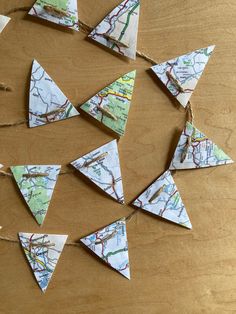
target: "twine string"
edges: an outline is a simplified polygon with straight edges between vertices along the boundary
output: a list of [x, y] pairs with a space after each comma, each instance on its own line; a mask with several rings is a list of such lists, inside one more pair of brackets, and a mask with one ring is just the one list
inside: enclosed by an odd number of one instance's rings
[[[153, 65], [160, 63], [152, 57], [142, 51], [136, 50], [136, 53], [137, 57], [141, 58], [150, 63]], [[80, 31], [88, 35], [94, 28], [94, 27], [80, 20], [79, 19], [78, 25], [79, 23]], [[26, 119], [11, 123], [0, 123], [0, 128], [16, 126], [24, 124], [25, 124], [29, 121]], [[24, 12], [28, 11], [32, 8], [31, 7], [27, 7], [26, 6], [22, 7], [14, 8], [5, 13], [5, 15], [10, 15], [16, 12]], [[194, 122], [194, 115], [192, 105], [189, 101], [187, 109], [188, 120], [192, 123]], [[131, 221], [136, 214], [138, 213], [139, 209], [135, 209], [131, 214], [124, 218], [127, 223]], [[14, 243], [18, 243], [20, 241], [9, 237], [6, 237], [0, 236], [0, 240]], [[0, 171], [0, 176], [12, 177], [13, 175], [4, 171]], [[66, 245], [69, 246], [77, 246], [81, 244], [77, 242], [76, 242], [67, 242]], [[74, 172], [74, 170], [72, 171], [63, 171], [58, 175], [64, 175], [69, 174]], [[173, 171], [172, 173], [173, 177], [176, 173], [176, 171]]]
[[[0, 170], [0, 177], [13, 177], [13, 174], [10, 173], [2, 170]], [[48, 174], [26, 174], [23, 176], [27, 177], [25, 176], [30, 177], [34, 177], [32, 176], [36, 177], [43, 176], [48, 176]], [[62, 171], [58, 174], [60, 175], [64, 175], [73, 173], [77, 170], [64, 170], [66, 171]]]
[[[145, 60], [153, 65], [158, 64], [159, 62], [150, 56], [143, 52], [138, 50], [136, 50], [136, 55], [140, 58], [144, 59]], [[87, 36], [94, 28], [94, 27], [80, 20], [79, 20], [78, 24], [79, 22], [80, 31], [86, 34]], [[9, 123], [0, 123], [0, 128], [18, 126], [24, 124], [25, 124], [29, 121], [26, 119], [22, 120], [20, 120], [15, 122]], [[17, 12], [26, 12], [30, 10], [32, 8], [30, 7], [23, 6], [23, 7], [14, 8], [5, 13], [5, 15], [10, 15]], [[115, 115], [114, 117], [110, 117], [113, 118], [114, 120], [116, 119]]]
[[24, 7], [13, 8], [6, 12], [4, 15], [8, 16], [16, 12], [21, 12], [19, 11], [24, 12], [28, 11], [32, 8], [31, 7], [23, 6]]
[[12, 122], [8, 123], [0, 123], [0, 128], [10, 127], [17, 126], [25, 124], [27, 124], [28, 120], [26, 119], [22, 119], [24, 120], [20, 120], [15, 122], [10, 123]]
[[194, 124], [194, 117], [195, 119], [194, 115], [192, 103], [189, 101], [187, 107], [187, 121], [191, 123], [192, 124]]
[[[11, 237], [5, 236], [0, 236], [0, 241], [3, 241], [13, 243], [20, 243], [20, 241]], [[129, 223], [136, 214], [138, 213], [139, 209], [135, 209], [132, 213], [125, 217], [124, 216], [124, 221], [127, 223]], [[66, 242], [65, 246], [79, 246], [83, 244], [80, 242]], [[106, 240], [108, 240], [113, 236], [115, 235], [115, 233], [106, 238]]]

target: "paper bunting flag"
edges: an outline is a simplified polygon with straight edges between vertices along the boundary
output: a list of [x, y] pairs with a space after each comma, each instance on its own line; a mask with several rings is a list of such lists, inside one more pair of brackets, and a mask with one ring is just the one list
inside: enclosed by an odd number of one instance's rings
[[137, 40], [139, 19], [140, 5], [140, 0], [125, 0], [110, 13], [89, 35], [90, 38], [103, 45], [111, 49], [124, 56], [134, 59], [136, 58], [136, 54]]
[[133, 202], [133, 206], [134, 205], [142, 209], [158, 216], [187, 228], [191, 229], [192, 226], [185, 207], [183, 203], [179, 192], [170, 171], [168, 170], [160, 177], [143, 193]]
[[48, 286], [61, 254], [67, 239], [67, 235], [40, 234], [24, 233], [19, 233], [19, 237], [21, 244], [26, 256], [29, 263], [33, 271], [35, 277], [39, 285], [43, 292], [45, 292]]
[[172, 161], [169, 169], [173, 170], [176, 169], [189, 169], [202, 168], [223, 165], [233, 163], [233, 160], [228, 156], [215, 144], [204, 134], [201, 132], [194, 126], [190, 123], [188, 121], [183, 131], [178, 144]]
[[125, 218], [113, 223], [100, 230], [85, 237], [79, 240], [84, 244], [94, 253], [110, 266], [127, 278], [130, 279], [130, 271], [128, 249], [128, 245], [126, 227], [126, 223]]
[[184, 107], [186, 107], [199, 80], [204, 70], [215, 47], [214, 45], [212, 46], [206, 47], [176, 58], [154, 66], [151, 68], [158, 77], [171, 93], [180, 103]]
[[38, 165], [26, 166], [15, 166], [11, 167], [11, 170], [18, 186], [24, 198], [32, 213], [39, 225], [43, 224], [53, 193], [54, 189], [61, 167], [57, 165], [48, 165], [44, 166]]
[[78, 31], [79, 29], [78, 15], [78, 11], [77, 0], [37, 0], [34, 5], [29, 12], [30, 15], [38, 17], [71, 29]]
[[89, 153], [71, 163], [74, 167], [94, 183], [106, 193], [120, 203], [124, 204], [124, 197], [122, 181], [118, 151], [117, 142], [118, 141], [114, 140]]
[[8, 17], [3, 15], [0, 15], [0, 33], [2, 32], [11, 19], [11, 18]]
[[80, 107], [84, 111], [119, 135], [119, 136], [123, 136], [125, 132], [128, 117], [134, 86], [136, 74], [136, 71], [133, 71], [123, 76], [102, 90], [97, 94]]
[[29, 102], [29, 127], [35, 127], [62, 120], [73, 117], [79, 115], [78, 111], [74, 107], [68, 99], [62, 92], [56, 84], [36, 60], [34, 60], [32, 68]]

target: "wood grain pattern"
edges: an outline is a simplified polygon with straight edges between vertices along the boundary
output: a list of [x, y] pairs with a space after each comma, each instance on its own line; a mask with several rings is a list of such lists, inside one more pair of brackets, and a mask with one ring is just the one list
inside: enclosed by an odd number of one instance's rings
[[[128, 280], [101, 264], [83, 248], [66, 247], [62, 255], [46, 294], [42, 296], [19, 245], [0, 242], [0, 313], [38, 313], [115, 314], [126, 313], [143, 314], [236, 313], [236, 230], [235, 165], [194, 171], [182, 171], [177, 173], [176, 180], [193, 225], [192, 232], [140, 212], [128, 225], [128, 234], [132, 281]], [[140, 57], [134, 62], [127, 61], [88, 41], [83, 33], [72, 33], [39, 20], [27, 17], [22, 11], [12, 15], [12, 20], [0, 36], [0, 80], [13, 87], [13, 93], [0, 92], [0, 123], [18, 121], [26, 118], [28, 107], [28, 93], [31, 62], [34, 57], [41, 63], [75, 105], [81, 104], [102, 88], [123, 74], [137, 68], [137, 80], [126, 135], [119, 143], [126, 202], [130, 202], [152, 181], [166, 169], [185, 121], [184, 111], [175, 107], [171, 99], [148, 71], [150, 65]], [[236, 97], [235, 55], [236, 51], [236, 0], [187, 0], [143, 0], [142, 5], [138, 48], [160, 62], [201, 47], [216, 44], [216, 49], [192, 98], [195, 112], [196, 125], [229, 154], [232, 158], [236, 159], [235, 107]], [[131, 212], [132, 208], [115, 203], [75, 175], [69, 174], [60, 177], [43, 227], [39, 228], [26, 207], [13, 181], [8, 178], [0, 178], [0, 215], [1, 235], [16, 237], [17, 231], [69, 234], [69, 240], [73, 241]], [[39, 164], [61, 163], [66, 170], [69, 162], [114, 138], [82, 116], [31, 130], [24, 125], [11, 128], [0, 129], [0, 162], [7, 166], [32, 163]], [[95, 26], [120, 0], [79, 0], [80, 19]], [[14, 7], [33, 4], [34, 0], [0, 0], [0, 14]]]

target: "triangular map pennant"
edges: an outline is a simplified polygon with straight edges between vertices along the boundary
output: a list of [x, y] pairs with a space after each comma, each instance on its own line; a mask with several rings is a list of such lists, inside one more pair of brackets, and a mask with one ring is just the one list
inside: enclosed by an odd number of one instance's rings
[[178, 169], [189, 169], [202, 168], [223, 165], [230, 164], [234, 162], [230, 157], [226, 155], [223, 151], [204, 134], [200, 131], [193, 125], [188, 121], [181, 135], [169, 169], [171, 170]]
[[125, 218], [113, 223], [100, 230], [85, 237], [79, 240], [106, 263], [127, 278], [130, 279], [130, 271], [128, 249], [128, 244], [126, 228], [126, 223]]
[[30, 15], [38, 17], [68, 28], [78, 31], [79, 29], [78, 15], [78, 11], [77, 0], [37, 0], [34, 5], [29, 12]]
[[26, 256], [29, 263], [33, 271], [35, 277], [39, 285], [43, 292], [45, 292], [47, 288], [57, 264], [67, 239], [68, 235], [39, 234], [25, 233], [20, 232], [19, 237], [21, 244]]
[[146, 211], [187, 228], [191, 229], [192, 226], [185, 207], [183, 203], [179, 192], [170, 171], [168, 170], [161, 176], [146, 190], [133, 202], [133, 206], [134, 205]]
[[106, 87], [85, 103], [80, 107], [84, 111], [119, 135], [119, 136], [123, 136], [125, 132], [132, 96], [135, 80], [136, 75], [136, 71], [133, 71], [121, 77], [110, 85]]
[[89, 37], [103, 45], [115, 51], [124, 56], [134, 59], [136, 58], [136, 53], [138, 30], [139, 19], [140, 5], [140, 0], [125, 0], [119, 5], [108, 15], [105, 18], [89, 35]]
[[0, 15], [0, 33], [2, 32], [11, 19], [11, 18], [8, 17], [3, 15]]
[[38, 62], [34, 60], [32, 68], [30, 89], [29, 104], [29, 127], [35, 127], [62, 120], [73, 117], [79, 115], [78, 111], [75, 108], [68, 99], [59, 88]]
[[54, 189], [61, 167], [57, 165], [29, 165], [25, 166], [12, 166], [11, 170], [18, 186], [26, 202], [32, 213], [39, 225], [43, 224], [53, 193]]
[[193, 52], [180, 56], [176, 58], [154, 66], [151, 68], [158, 77], [171, 93], [180, 103], [184, 107], [186, 107], [191, 97], [204, 70], [215, 47], [214, 45], [205, 48], [199, 49]]
[[114, 140], [87, 154], [71, 163], [74, 167], [94, 183], [106, 193], [120, 203], [124, 204], [124, 197], [122, 180], [120, 166], [119, 156], [117, 142], [118, 141]]

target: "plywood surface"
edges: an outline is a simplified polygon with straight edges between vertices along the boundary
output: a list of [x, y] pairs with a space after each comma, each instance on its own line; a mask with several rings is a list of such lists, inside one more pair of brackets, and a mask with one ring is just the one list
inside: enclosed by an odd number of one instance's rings
[[[236, 232], [235, 165], [202, 170], [177, 172], [176, 181], [193, 224], [193, 230], [189, 231], [140, 212], [128, 225], [128, 234], [132, 281], [127, 280], [101, 263], [81, 247], [65, 247], [53, 278], [44, 296], [35, 282], [19, 244], [0, 242], [0, 313], [118, 314], [161, 314], [236, 313]], [[12, 15], [12, 20], [0, 37], [0, 80], [13, 87], [13, 93], [0, 92], [0, 123], [13, 122], [27, 118], [29, 78], [32, 60], [37, 59], [75, 105], [81, 104], [105, 86], [129, 71], [137, 68], [137, 77], [133, 101], [125, 137], [120, 140], [119, 146], [124, 184], [126, 203], [134, 199], [143, 189], [166, 169], [186, 119], [184, 111], [176, 107], [167, 94], [160, 87], [147, 70], [151, 64], [140, 58], [133, 62], [126, 61], [87, 40], [83, 33], [69, 33], [37, 19], [28, 18], [22, 11]], [[186, 0], [142, 0], [138, 49], [150, 55], [159, 62], [214, 43], [217, 47], [192, 98], [195, 112], [196, 125], [229, 154], [232, 158], [236, 160], [236, 146], [235, 121], [236, 117], [235, 66], [236, 4], [234, 0]], [[73, 174], [60, 176], [43, 228], [38, 227], [21, 198], [11, 178], [0, 178], [0, 223], [3, 227], [0, 234], [17, 238], [17, 231], [68, 234], [71, 242], [123, 216], [131, 213], [133, 209], [116, 203]], [[0, 129], [0, 162], [7, 166], [25, 164], [62, 164], [65, 171], [69, 162], [111, 140], [112, 136], [82, 116], [31, 130], [25, 125]], [[80, 19], [94, 26], [116, 5], [120, 0], [79, 0]], [[32, 0], [0, 0], [0, 14], [4, 13], [13, 7], [34, 4]]]

